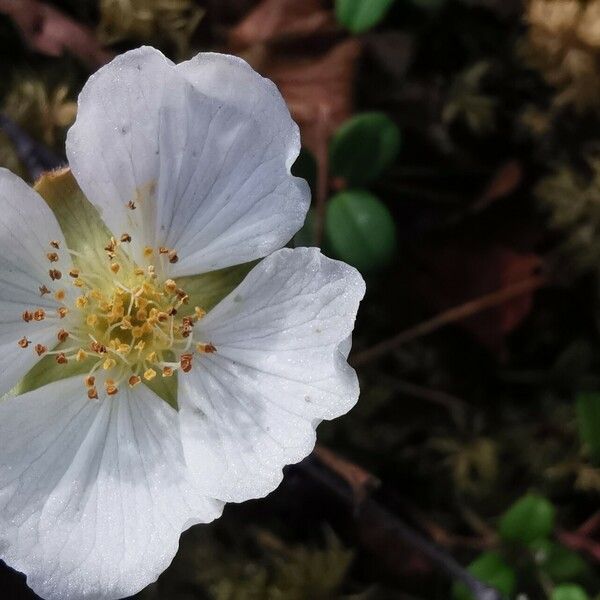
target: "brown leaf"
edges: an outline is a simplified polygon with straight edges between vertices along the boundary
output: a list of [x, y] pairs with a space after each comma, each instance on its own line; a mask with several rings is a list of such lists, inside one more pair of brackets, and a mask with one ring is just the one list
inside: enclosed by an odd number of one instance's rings
[[285, 38], [300, 37], [324, 31], [335, 29], [336, 23], [332, 11], [326, 9], [322, 0], [263, 0], [240, 24], [230, 31], [229, 38], [229, 44], [232, 49], [242, 49], [253, 45], [276, 41]]
[[112, 53], [102, 48], [91, 29], [78, 23], [62, 12], [42, 2], [35, 0], [0, 0], [0, 12], [10, 16], [20, 30], [25, 42], [33, 49], [43, 54], [51, 56], [60, 56], [66, 51], [70, 52], [91, 68], [96, 68], [106, 63], [113, 57]]
[[[539, 256], [532, 253], [521, 253], [499, 244], [486, 245], [480, 242], [464, 242], [446, 243], [441, 247], [436, 247], [427, 252], [426, 260], [429, 266], [428, 277], [421, 280], [419, 287], [426, 302], [436, 310], [441, 311], [461, 304], [469, 300], [528, 279], [540, 269], [542, 262]], [[520, 295], [496, 307], [462, 321], [461, 325], [466, 329], [481, 343], [495, 352], [502, 352], [506, 336], [517, 328], [530, 312], [533, 305], [533, 292]]]
[[323, 0], [264, 0], [229, 34], [229, 46], [251, 63], [253, 67], [277, 84], [302, 132], [303, 144], [313, 151], [317, 150], [317, 138], [323, 135], [322, 131], [316, 132], [318, 121], [321, 131], [326, 120], [325, 133], [327, 137], [344, 121], [351, 116], [354, 106], [353, 93], [357, 61], [361, 52], [361, 43], [356, 39], [340, 39], [333, 12]]

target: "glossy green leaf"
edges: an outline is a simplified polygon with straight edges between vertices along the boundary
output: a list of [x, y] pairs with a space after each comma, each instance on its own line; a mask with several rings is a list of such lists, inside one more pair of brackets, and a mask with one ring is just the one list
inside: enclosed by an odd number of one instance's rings
[[600, 464], [600, 393], [580, 393], [577, 399], [577, 416], [580, 436], [581, 440], [587, 447], [593, 460]]
[[555, 508], [547, 499], [540, 495], [531, 493], [524, 496], [515, 502], [501, 518], [499, 528], [500, 535], [505, 540], [522, 542], [528, 544], [537, 540], [548, 537], [554, 528], [555, 514]]
[[[516, 575], [514, 570], [505, 562], [501, 556], [494, 552], [487, 552], [482, 554], [474, 561], [469, 565], [468, 570], [473, 576], [497, 590], [507, 597], [511, 596], [514, 591], [516, 583]], [[474, 600], [473, 596], [464, 584], [460, 583], [456, 583], [453, 587], [453, 595], [456, 600]]]
[[363, 272], [374, 271], [387, 265], [395, 254], [396, 246], [396, 233], [393, 218], [386, 206], [376, 197], [368, 192], [360, 190], [349, 190], [337, 194], [330, 201], [326, 210], [325, 233], [328, 246], [336, 257], [353, 265]]
[[553, 591], [550, 600], [589, 600], [589, 596], [584, 589], [577, 585], [573, 584], [564, 584], [556, 587]]
[[395, 0], [336, 0], [335, 5], [335, 11], [338, 22], [355, 34], [361, 33], [373, 27], [382, 21], [391, 7]]
[[373, 112], [360, 114], [345, 122], [333, 136], [330, 146], [330, 168], [333, 175], [345, 178], [350, 186], [363, 186], [376, 180], [397, 158], [401, 144], [401, 134], [395, 123], [383, 113]]
[[532, 543], [530, 547], [533, 553], [534, 558], [540, 569], [543, 572], [554, 581], [558, 583], [575, 580], [587, 571], [587, 564], [579, 554], [551, 540], [541, 539]]

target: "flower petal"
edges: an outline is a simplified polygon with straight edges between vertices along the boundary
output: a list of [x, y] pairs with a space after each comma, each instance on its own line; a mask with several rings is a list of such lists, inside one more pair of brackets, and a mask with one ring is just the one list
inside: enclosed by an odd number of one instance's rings
[[168, 268], [171, 277], [179, 277], [211, 271], [260, 258], [285, 244], [301, 226], [310, 202], [307, 183], [291, 175], [290, 168], [300, 149], [298, 130], [274, 85], [261, 78], [239, 59], [203, 55], [177, 68], [155, 49], [143, 48], [123, 54], [92, 76], [80, 94], [78, 118], [68, 134], [67, 149], [70, 165], [83, 191], [97, 207], [115, 235], [125, 231], [133, 235], [137, 252], [144, 246], [175, 248], [179, 261]]
[[[70, 262], [65, 250], [65, 242], [57, 222], [51, 211], [40, 196], [18, 177], [5, 169], [0, 169], [0, 387], [0, 396], [11, 389], [39, 359], [34, 349], [35, 343], [51, 347], [58, 343], [56, 336], [58, 325], [55, 317], [41, 321], [24, 322], [22, 315], [25, 310], [33, 311], [38, 308], [55, 311], [57, 304], [51, 295], [40, 296], [39, 288], [43, 285], [51, 286], [49, 268], [68, 269]], [[48, 262], [47, 253], [54, 251], [49, 242], [58, 240], [61, 250], [56, 251], [59, 260], [55, 263]], [[32, 342], [27, 348], [20, 348], [17, 341], [25, 337]]]
[[355, 269], [343, 263], [326, 258], [316, 248], [300, 248], [295, 250], [283, 249], [265, 259], [251, 271], [244, 281], [197, 325], [199, 338], [215, 344], [216, 353], [200, 356], [190, 373], [181, 376], [179, 382], [180, 425], [186, 459], [206, 494], [228, 501], [240, 501], [269, 494], [281, 481], [283, 465], [299, 461], [313, 449], [316, 427], [321, 420], [334, 418], [348, 411], [357, 401], [359, 390], [355, 372], [346, 362], [348, 342], [358, 307], [365, 290], [364, 281]]
[[87, 400], [81, 378], [70, 378], [0, 403], [0, 556], [10, 565], [26, 574], [30, 587], [47, 600], [113, 599], [129, 596], [156, 579], [174, 557], [181, 531], [195, 523], [210, 521], [219, 515], [222, 505], [201, 495], [187, 481], [177, 425], [176, 412], [143, 385], [121, 391], [117, 397], [94, 402]]

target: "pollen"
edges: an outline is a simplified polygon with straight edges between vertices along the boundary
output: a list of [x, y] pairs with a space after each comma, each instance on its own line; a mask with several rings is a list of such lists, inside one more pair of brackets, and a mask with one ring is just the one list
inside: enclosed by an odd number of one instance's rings
[[143, 251], [144, 257], [148, 258], [152, 257], [154, 253], [154, 249], [152, 247], [146, 246]]
[[81, 309], [87, 306], [88, 302], [89, 302], [87, 297], [85, 296], [80, 296], [76, 298], [76, 300], [75, 304], [77, 308]]

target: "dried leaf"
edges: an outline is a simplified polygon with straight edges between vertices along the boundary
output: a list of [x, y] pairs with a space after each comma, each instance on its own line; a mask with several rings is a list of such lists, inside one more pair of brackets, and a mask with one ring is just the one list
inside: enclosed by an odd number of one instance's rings
[[60, 56], [66, 51], [70, 52], [91, 68], [96, 68], [106, 63], [112, 58], [113, 54], [102, 48], [91, 29], [78, 23], [62, 12], [51, 6], [36, 0], [0, 0], [0, 12], [11, 17], [20, 30], [27, 44], [40, 53], [52, 56]]

